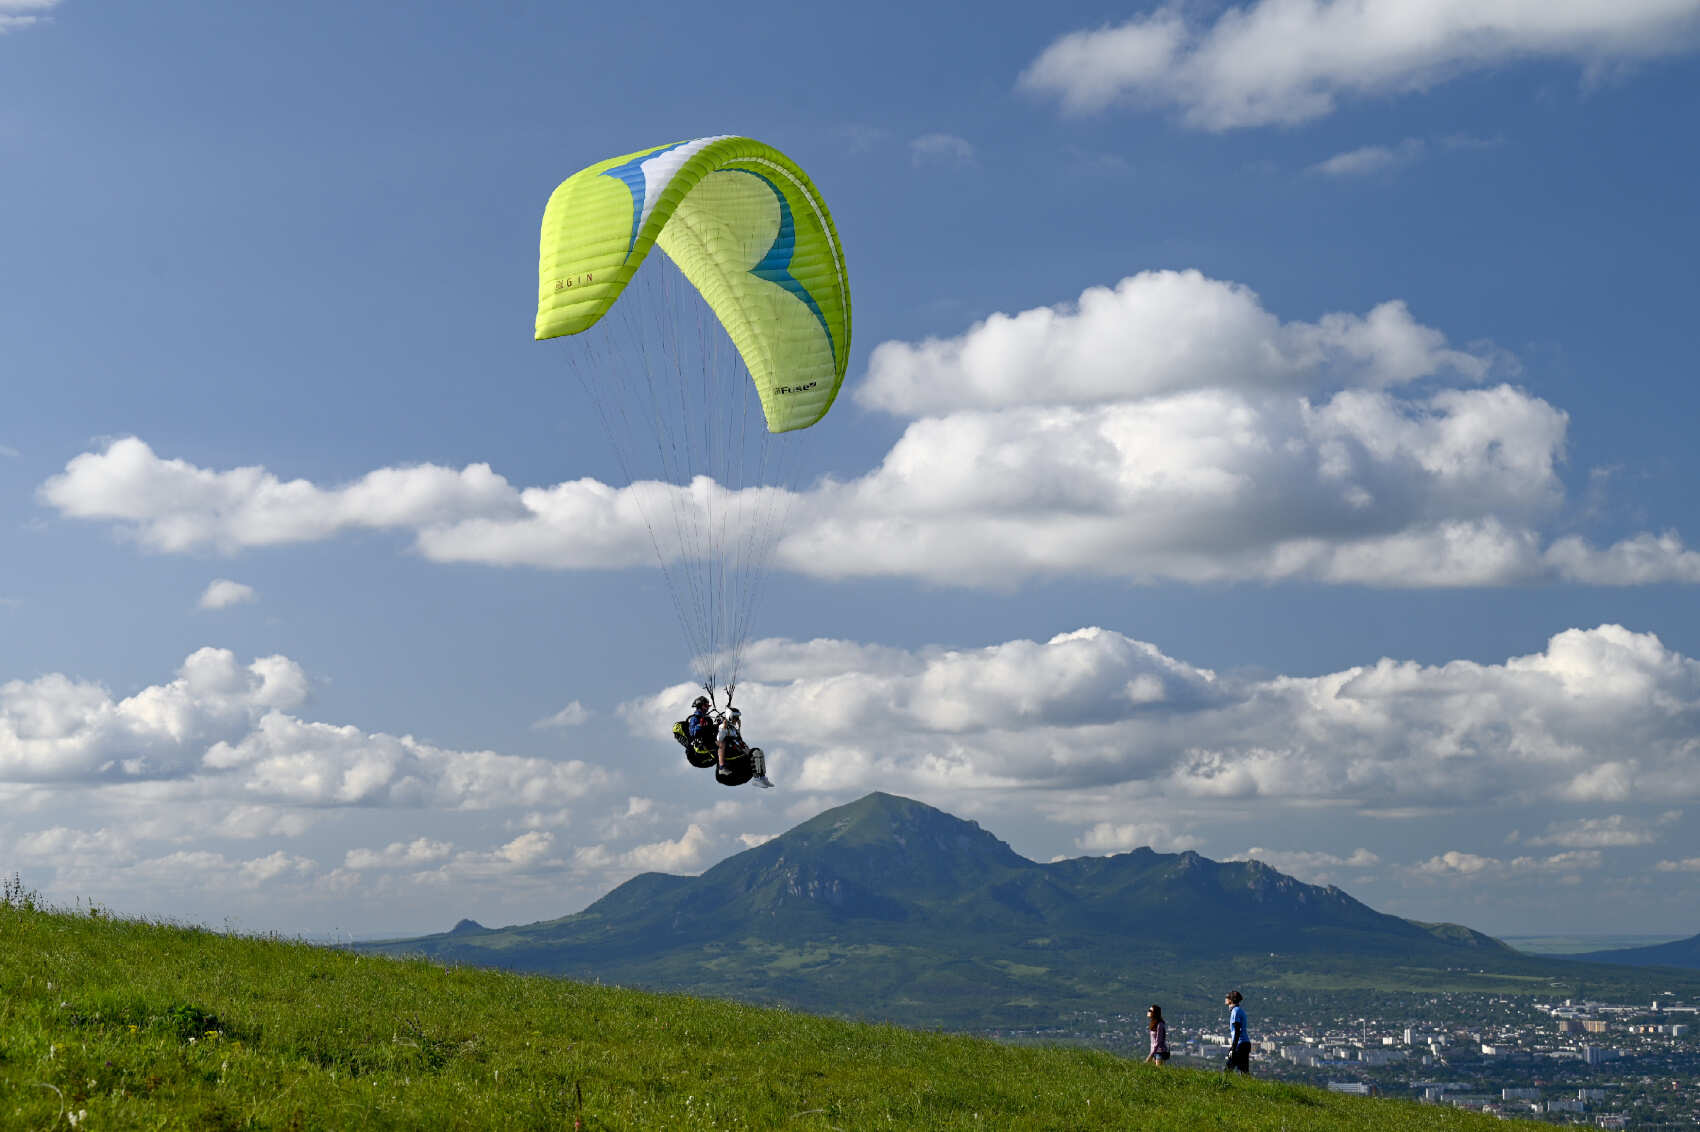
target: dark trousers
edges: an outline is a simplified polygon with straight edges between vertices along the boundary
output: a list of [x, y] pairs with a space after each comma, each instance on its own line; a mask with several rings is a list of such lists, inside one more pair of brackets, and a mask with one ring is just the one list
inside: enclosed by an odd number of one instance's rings
[[1223, 1066], [1223, 1071], [1236, 1070], [1243, 1074], [1249, 1074], [1249, 1059], [1252, 1045], [1248, 1042], [1241, 1042], [1232, 1047]]

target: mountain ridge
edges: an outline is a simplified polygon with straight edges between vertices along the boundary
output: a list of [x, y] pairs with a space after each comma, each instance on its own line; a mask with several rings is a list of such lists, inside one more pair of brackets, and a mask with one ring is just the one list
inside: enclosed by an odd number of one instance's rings
[[1568, 955], [1563, 958], [1580, 962], [1601, 963], [1637, 967], [1670, 967], [1700, 969], [1700, 934], [1687, 938], [1646, 946], [1603, 950]]
[[1305, 884], [1257, 860], [1218, 862], [1191, 851], [1167, 855], [1145, 847], [1121, 854], [1038, 863], [1023, 857], [981, 826], [912, 800], [878, 792], [812, 817], [773, 839], [726, 858], [693, 878], [650, 872], [632, 878], [576, 914], [509, 928], [475, 929], [359, 945], [361, 949], [785, 1004], [820, 1012], [882, 1017], [928, 1025], [1013, 1025], [1118, 997], [1148, 993], [1153, 975], [1192, 987], [1263, 969], [1324, 972], [1352, 962], [1443, 969], [1520, 969], [1539, 962], [1463, 925], [1423, 924], [1378, 912], [1336, 887]]

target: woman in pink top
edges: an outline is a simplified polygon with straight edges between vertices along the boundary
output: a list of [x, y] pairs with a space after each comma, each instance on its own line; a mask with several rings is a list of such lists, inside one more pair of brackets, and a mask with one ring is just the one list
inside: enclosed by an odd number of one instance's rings
[[1167, 1040], [1167, 1028], [1163, 1018], [1161, 1007], [1153, 1003], [1148, 1010], [1148, 1025], [1150, 1045], [1150, 1052], [1145, 1060], [1147, 1064], [1161, 1065], [1171, 1058]]

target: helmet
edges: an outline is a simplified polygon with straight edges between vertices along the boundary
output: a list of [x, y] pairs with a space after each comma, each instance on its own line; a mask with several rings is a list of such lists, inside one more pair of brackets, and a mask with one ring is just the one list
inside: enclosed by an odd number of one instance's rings
[[732, 708], [728, 712], [728, 717], [734, 720], [740, 719], [741, 715], [740, 709]]
[[705, 708], [710, 706], [710, 702], [706, 696], [698, 696], [692, 703], [693, 708]]

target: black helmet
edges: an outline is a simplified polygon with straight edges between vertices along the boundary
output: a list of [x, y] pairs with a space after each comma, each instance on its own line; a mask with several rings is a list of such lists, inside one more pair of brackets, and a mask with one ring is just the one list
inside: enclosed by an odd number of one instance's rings
[[698, 696], [692, 703], [693, 708], [704, 708], [710, 706], [710, 702], [706, 696]]

